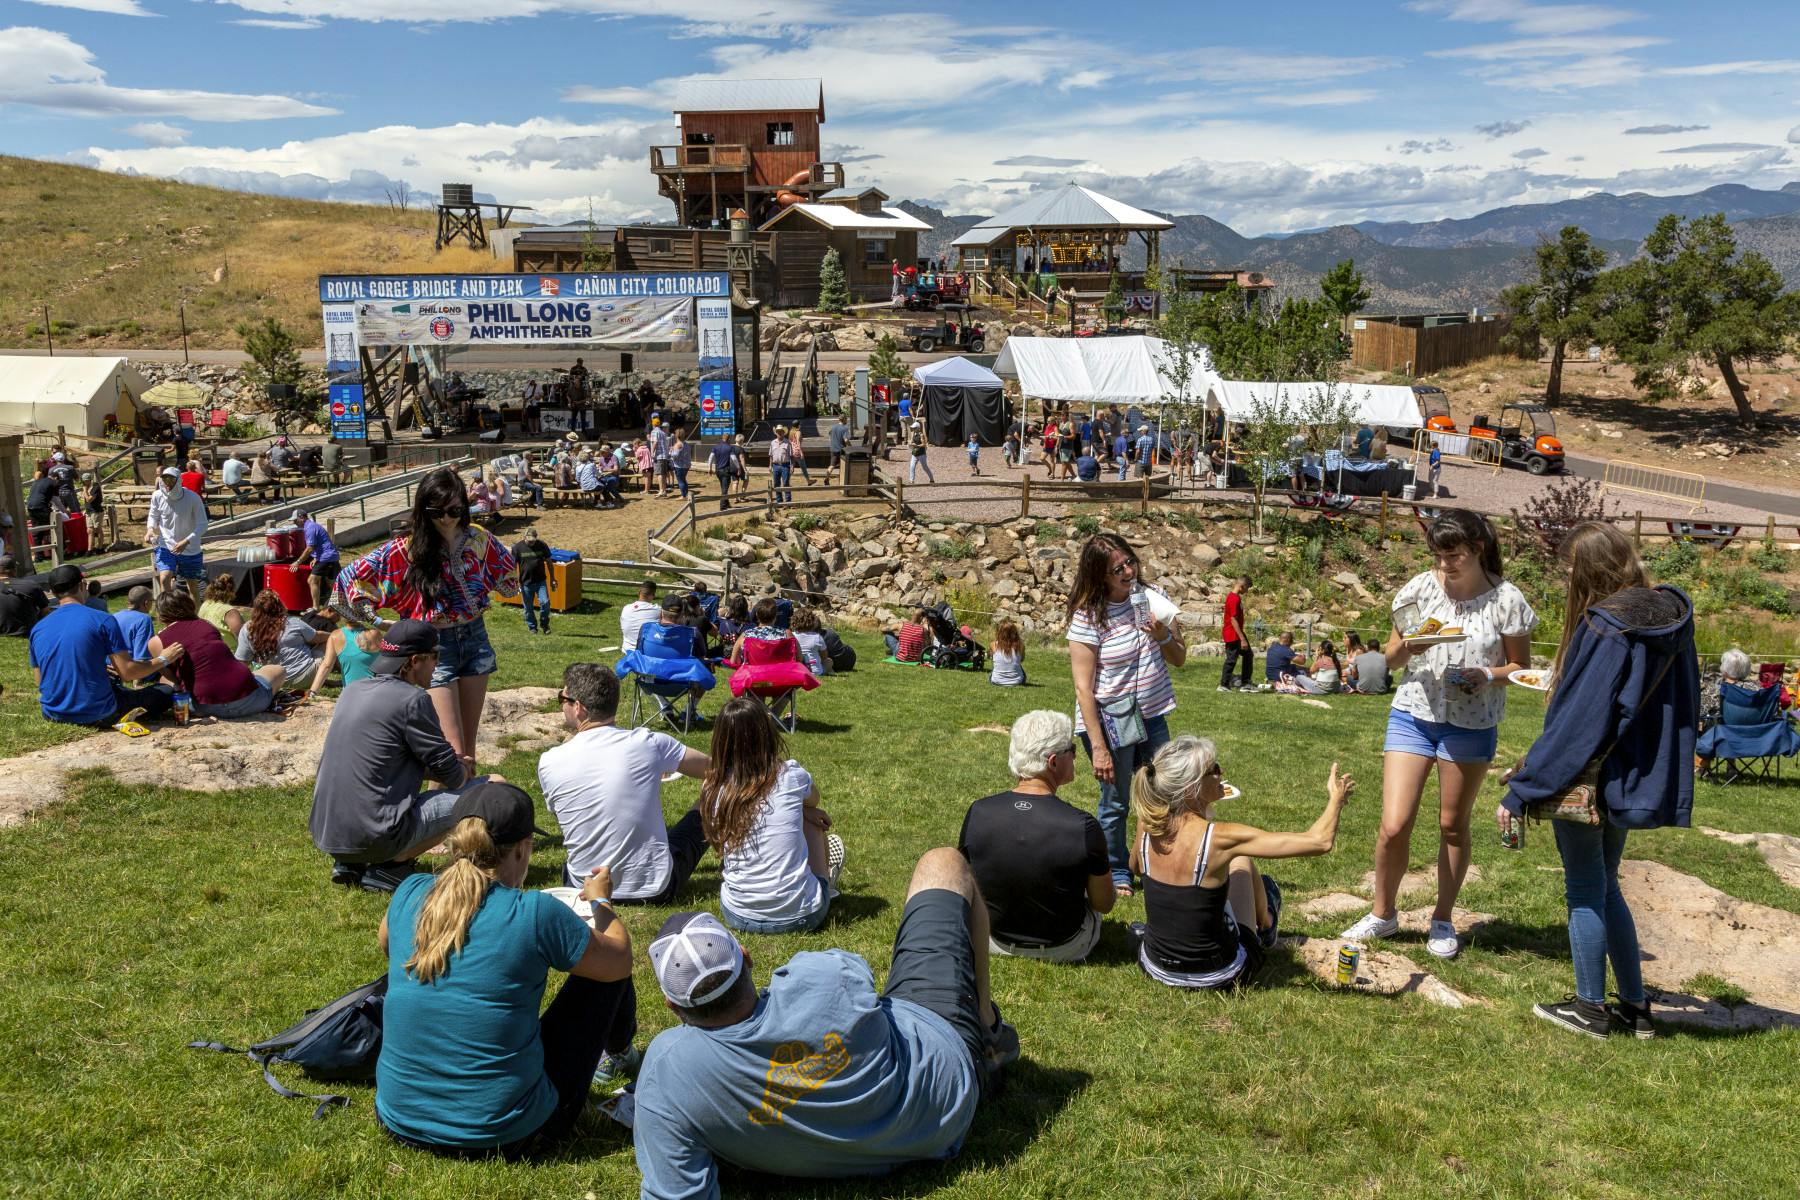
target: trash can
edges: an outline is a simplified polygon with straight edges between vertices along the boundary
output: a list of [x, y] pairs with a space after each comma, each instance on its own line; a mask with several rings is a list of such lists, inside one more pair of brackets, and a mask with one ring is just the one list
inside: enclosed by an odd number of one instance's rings
[[294, 613], [303, 612], [311, 608], [314, 602], [309, 589], [310, 567], [288, 563], [269, 563], [263, 566], [264, 586], [278, 594], [289, 611]]
[[870, 495], [873, 473], [871, 453], [866, 447], [848, 447], [845, 453], [844, 473], [843, 477], [847, 497], [866, 497]]

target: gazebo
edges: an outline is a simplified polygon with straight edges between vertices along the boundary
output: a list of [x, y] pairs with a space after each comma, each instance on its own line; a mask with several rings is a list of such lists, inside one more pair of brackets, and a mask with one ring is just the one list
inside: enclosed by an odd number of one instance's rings
[[1134, 235], [1142, 239], [1149, 265], [1160, 262], [1160, 231], [1175, 228], [1171, 221], [1073, 183], [1031, 194], [1014, 207], [985, 220], [951, 241], [963, 266], [973, 268], [1003, 266], [1017, 273], [1054, 273], [1062, 285], [1079, 291], [1106, 290], [1110, 275], [1118, 268], [1120, 253]]

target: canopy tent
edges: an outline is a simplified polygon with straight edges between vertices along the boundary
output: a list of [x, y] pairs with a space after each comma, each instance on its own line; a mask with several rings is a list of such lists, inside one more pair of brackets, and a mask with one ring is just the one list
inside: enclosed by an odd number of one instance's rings
[[1227, 380], [1214, 377], [1203, 387], [1206, 407], [1219, 406], [1229, 421], [1245, 421], [1251, 418], [1258, 403], [1278, 407], [1292, 417], [1299, 417], [1307, 400], [1324, 389], [1331, 389], [1351, 408], [1353, 419], [1370, 426], [1404, 429], [1420, 428], [1423, 422], [1418, 401], [1411, 387], [1394, 385], [1334, 384], [1323, 382], [1254, 382]]
[[[1047, 401], [1099, 404], [1158, 404], [1179, 399], [1179, 389], [1171, 378], [1171, 353], [1162, 339], [1148, 336], [1082, 339], [1017, 337], [1007, 339], [993, 368], [1000, 376], [1017, 379], [1022, 395]], [[1216, 383], [1209, 355], [1203, 349], [1186, 392], [1191, 401], [1201, 400]]]
[[920, 386], [926, 415], [928, 440], [935, 445], [964, 445], [972, 434], [984, 445], [997, 445], [1004, 441], [1009, 412], [1001, 378], [988, 369], [963, 357], [953, 357], [914, 368], [913, 376]]
[[124, 357], [46, 357], [0, 354], [0, 424], [45, 431], [63, 430], [96, 438], [104, 434], [108, 417], [119, 417], [128, 424], [133, 413], [132, 397], [142, 397], [148, 385]]

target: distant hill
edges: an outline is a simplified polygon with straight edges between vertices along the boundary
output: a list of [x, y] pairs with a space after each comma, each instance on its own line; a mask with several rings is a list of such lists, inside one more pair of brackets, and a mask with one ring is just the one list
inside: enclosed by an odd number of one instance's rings
[[[1800, 287], [1800, 212], [1786, 215], [1741, 222], [1734, 225], [1740, 248], [1760, 252], [1783, 275], [1790, 287]], [[1800, 185], [1790, 184], [1796, 191], [1800, 194]]]

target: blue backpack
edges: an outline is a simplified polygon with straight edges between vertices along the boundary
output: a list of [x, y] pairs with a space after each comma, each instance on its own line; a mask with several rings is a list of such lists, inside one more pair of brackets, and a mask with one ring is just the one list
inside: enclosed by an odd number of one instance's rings
[[366, 1081], [373, 1079], [381, 1047], [383, 1006], [388, 978], [384, 975], [306, 1014], [304, 1018], [287, 1029], [244, 1050], [216, 1042], [198, 1041], [187, 1043], [188, 1048], [235, 1054], [241, 1052], [261, 1067], [265, 1081], [281, 1097], [317, 1100], [314, 1119], [322, 1119], [332, 1107], [347, 1107], [350, 1098], [341, 1095], [300, 1093], [281, 1085], [270, 1068], [276, 1061], [299, 1066], [309, 1077], [322, 1080]]

